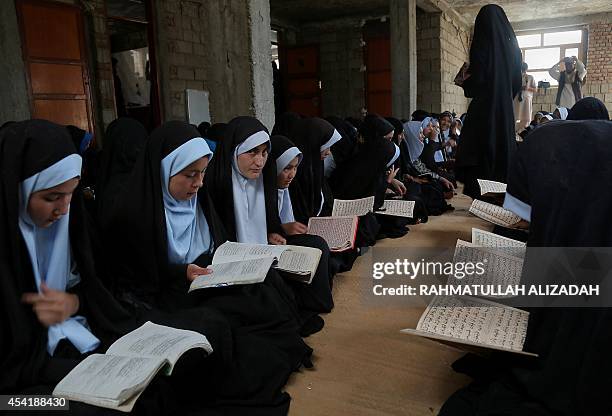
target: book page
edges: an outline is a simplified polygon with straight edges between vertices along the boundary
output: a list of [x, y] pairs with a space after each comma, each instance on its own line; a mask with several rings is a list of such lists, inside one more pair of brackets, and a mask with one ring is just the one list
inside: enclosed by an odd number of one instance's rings
[[353, 247], [356, 235], [357, 217], [344, 216], [342, 217], [312, 217], [309, 221], [308, 228], [310, 234], [317, 235], [325, 239], [332, 251], [340, 251], [349, 249]]
[[361, 216], [373, 211], [374, 207], [374, 196], [364, 198], [352, 200], [345, 200], [335, 199], [333, 205], [332, 216], [336, 217], [339, 216]]
[[217, 264], [248, 260], [266, 257], [273, 257], [278, 260], [283, 252], [288, 249], [289, 246], [285, 245], [275, 245], [253, 244], [233, 242], [227, 241], [217, 248], [213, 257], [212, 264]]
[[313, 277], [316, 272], [322, 253], [320, 249], [310, 247], [292, 246], [287, 246], [290, 248], [283, 252], [275, 268], [296, 274], [300, 274], [305, 277], [298, 279], [305, 283], [311, 283]]
[[170, 364], [167, 369], [167, 375], [171, 374], [173, 367], [184, 352], [192, 348], [202, 348], [209, 354], [213, 352], [212, 346], [204, 335], [193, 331], [174, 328], [153, 323], [149, 321], [137, 329], [121, 337], [110, 346], [106, 353], [113, 355], [144, 357], [159, 357], [167, 359]]
[[477, 246], [500, 248], [504, 252], [521, 258], [525, 258], [526, 248], [526, 243], [506, 237], [502, 236], [486, 231], [475, 228], [472, 228], [472, 243]]
[[481, 195], [489, 193], [506, 193], [507, 184], [499, 182], [488, 180], [481, 179], [477, 179], [480, 189]]
[[[142, 392], [156, 374], [167, 362], [162, 357], [134, 357], [94, 354], [87, 357], [81, 362], [60, 381], [53, 391], [53, 396], [66, 398], [108, 408], [117, 408], [129, 399]], [[131, 407], [129, 406], [118, 410], [131, 411]], [[130, 400], [132, 407], [136, 400]]]
[[453, 261], [455, 264], [462, 263], [483, 263], [485, 271], [483, 275], [473, 274], [459, 279], [454, 276], [449, 276], [447, 284], [458, 285], [500, 285], [504, 287], [511, 285], [519, 285], [522, 273], [523, 263], [523, 259], [519, 257], [514, 256], [498, 251], [491, 251], [462, 240], [457, 240]]
[[523, 349], [527, 328], [529, 312], [488, 301], [470, 297], [448, 297], [436, 296], [432, 300], [421, 317], [416, 328], [419, 331], [436, 334], [479, 344], [519, 351]]
[[522, 219], [512, 212], [499, 206], [475, 199], [469, 209], [469, 212], [485, 220], [498, 225], [506, 227], [511, 227]]
[[259, 283], [265, 280], [267, 274], [275, 259], [271, 257], [253, 259], [235, 262], [216, 264], [210, 265], [206, 268], [213, 270], [213, 273], [199, 276], [190, 284], [189, 292], [199, 289], [245, 284]]
[[379, 211], [376, 211], [376, 214], [396, 216], [404, 217], [409, 218], [413, 218], [413, 213], [415, 205], [415, 201], [397, 200], [390, 200], [386, 199]]

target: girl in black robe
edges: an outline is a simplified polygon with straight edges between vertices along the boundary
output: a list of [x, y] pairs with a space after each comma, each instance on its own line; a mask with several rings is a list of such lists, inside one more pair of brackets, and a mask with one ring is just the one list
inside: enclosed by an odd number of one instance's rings
[[[203, 310], [189, 316], [185, 315], [180, 322], [172, 316], [154, 313], [132, 314], [122, 308], [98, 280], [91, 244], [90, 229], [78, 183], [81, 161], [64, 127], [42, 120], [33, 120], [14, 124], [0, 133], [0, 165], [2, 169], [0, 180], [0, 268], [1, 272], [0, 287], [2, 318], [0, 322], [0, 393], [5, 394], [50, 394], [58, 382], [84, 358], [90, 353], [103, 353], [116, 338], [138, 327], [148, 319], [161, 324], [207, 333], [214, 349], [219, 347], [220, 338], [211, 333], [214, 318]], [[208, 359], [189, 353], [190, 363], [186, 364], [185, 357], [179, 361], [175, 374], [170, 378], [157, 377], [139, 399], [132, 413], [150, 415], [189, 411], [194, 400], [182, 398], [182, 385], [195, 375], [188, 370]], [[118, 414], [113, 411], [74, 402], [70, 404], [70, 414]]]
[[463, 193], [475, 199], [480, 194], [477, 179], [485, 179], [506, 182], [508, 166], [516, 149], [515, 127], [513, 99], [521, 88], [521, 69], [522, 59], [514, 31], [509, 22], [503, 9], [499, 5], [490, 4], [481, 8], [476, 18], [473, 38], [470, 50], [470, 62], [462, 86], [466, 97], [472, 98], [468, 110], [457, 151], [455, 167], [456, 179], [464, 183]]
[[394, 127], [394, 133], [392, 141], [400, 150], [400, 155], [394, 163], [394, 166], [398, 169], [396, 177], [403, 185], [405, 189], [403, 199], [415, 202], [414, 213], [414, 218], [409, 222], [413, 224], [420, 223], [424, 223], [428, 221], [428, 215], [426, 206], [424, 202], [420, 184], [412, 181], [403, 180], [405, 174], [409, 172], [410, 167], [409, 162], [406, 157], [407, 148], [402, 150], [402, 147], [406, 147], [406, 136], [403, 123], [398, 119], [391, 117], [385, 118]]
[[[393, 166], [400, 154], [400, 148], [391, 141], [394, 131], [393, 125], [381, 117], [369, 114], [365, 119], [362, 125], [361, 132], [364, 142], [360, 147], [356, 156], [346, 161], [338, 167], [337, 174], [332, 177], [334, 196], [343, 199], [357, 199], [371, 196], [375, 196], [374, 211], [381, 208], [387, 195], [387, 189], [391, 188], [395, 175], [399, 171]], [[377, 215], [377, 220], [380, 225], [379, 237], [399, 237], [405, 235], [408, 230], [406, 226], [410, 220], [400, 217], [394, 217]], [[401, 182], [397, 181], [402, 187], [397, 192], [402, 198], [405, 188]]]
[[[343, 138], [328, 121], [318, 118], [309, 118], [296, 121], [293, 125], [290, 139], [302, 153], [303, 157], [296, 175], [289, 188], [295, 220], [307, 225], [309, 218], [319, 216], [331, 215], [333, 204], [333, 188], [327, 185], [327, 181], [324, 176], [324, 160], [331, 152], [330, 148]], [[346, 251], [342, 253], [333, 253], [332, 257], [335, 264], [335, 270], [342, 271], [350, 270], [354, 261], [358, 255], [358, 248], [374, 245], [379, 229], [379, 225], [373, 214], [370, 213], [360, 217], [356, 240], [356, 249]]]
[[[271, 406], [282, 414], [288, 405], [288, 396], [279, 392], [291, 372], [303, 365], [310, 365], [309, 357], [312, 351], [300, 338], [297, 309], [290, 302], [293, 295], [275, 271], [270, 271], [264, 283], [200, 290], [187, 294], [191, 279], [208, 272], [205, 268], [211, 262], [214, 250], [227, 240], [225, 230], [206, 189], [202, 185], [205, 167], [191, 168], [195, 164], [208, 164], [210, 150], [195, 128], [186, 123], [175, 121], [166, 123], [153, 132], [144, 150], [140, 155], [125, 191], [117, 199], [105, 239], [106, 246], [114, 261], [115, 288], [124, 303], [135, 311], [152, 308], [179, 313], [204, 306], [222, 315], [231, 326], [233, 343], [223, 355], [231, 357], [228, 368], [219, 366], [218, 371], [227, 371], [220, 379], [212, 380], [213, 403], [226, 406], [249, 406], [249, 412], [257, 411], [253, 407]], [[172, 195], [172, 178], [188, 181], [194, 186], [179, 199]]]
[[[572, 308], [533, 308], [530, 313], [524, 350], [540, 354], [537, 358], [506, 360], [495, 373], [490, 362], [485, 363], [485, 371], [480, 371], [473, 383], [452, 395], [441, 409], [440, 415], [562, 415], [606, 415], [612, 413], [612, 406], [609, 400], [609, 387], [612, 383], [612, 360], [608, 357], [612, 346], [612, 313], [609, 308], [576, 307]], [[528, 247], [612, 247], [612, 224], [609, 213], [612, 208], [612, 194], [602, 191], [601, 184], [612, 183], [612, 148], [608, 145], [612, 133], [612, 124], [608, 121], [560, 121], [539, 127], [530, 134], [530, 139], [521, 145], [510, 171], [505, 206], [530, 223]], [[568, 257], [568, 272], [583, 279], [597, 273], [597, 267], [587, 276], [579, 264], [574, 270]], [[530, 262], [539, 263], [541, 259], [528, 249], [525, 261], [527, 270]], [[464, 367], [463, 371], [472, 373], [476, 367]]]
[[[267, 244], [291, 244], [311, 246], [321, 249], [323, 253], [320, 263], [311, 285], [297, 284], [287, 280], [285, 286], [293, 290], [294, 299], [298, 312], [302, 335], [307, 336], [322, 328], [323, 321], [316, 315], [320, 312], [329, 312], [333, 306], [329, 284], [330, 279], [327, 261], [329, 250], [323, 240], [314, 236], [287, 236], [281, 224], [277, 208], [276, 163], [268, 162], [267, 151], [270, 145], [270, 139], [264, 126], [257, 120], [251, 117], [237, 117], [229, 123], [225, 138], [220, 144], [215, 157], [211, 163], [206, 181], [211, 196], [226, 228], [230, 240], [244, 243]], [[260, 174], [256, 178], [248, 179], [240, 169], [238, 159], [244, 153], [250, 153], [265, 145]]]
[[105, 228], [108, 223], [107, 214], [111, 213], [115, 200], [124, 190], [139, 154], [145, 146], [148, 138], [147, 130], [141, 123], [131, 118], [120, 118], [110, 123], [106, 130], [103, 150], [100, 154], [100, 173], [96, 186], [96, 195], [98, 222], [100, 227]]
[[306, 225], [295, 221], [289, 189], [290, 184], [298, 169], [302, 154], [288, 138], [279, 135], [270, 137], [272, 147], [270, 164], [274, 167], [277, 175], [278, 214], [287, 244], [319, 248], [322, 253], [317, 271], [310, 285], [306, 286], [297, 282], [292, 282], [298, 300], [307, 317], [313, 312], [326, 313], [331, 312], [333, 305], [333, 299], [331, 290], [333, 274], [328, 265], [330, 253], [328, 245], [321, 237], [307, 234], [307, 229]]

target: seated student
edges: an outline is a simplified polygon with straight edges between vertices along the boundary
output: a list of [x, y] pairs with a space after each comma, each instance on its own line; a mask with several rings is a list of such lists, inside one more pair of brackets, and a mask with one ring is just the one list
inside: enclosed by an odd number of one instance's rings
[[[307, 225], [309, 218], [319, 216], [331, 215], [333, 204], [333, 188], [328, 185], [324, 175], [324, 159], [329, 156], [331, 147], [343, 138], [328, 121], [318, 118], [310, 118], [297, 121], [293, 125], [290, 139], [302, 153], [303, 157], [296, 175], [289, 188], [295, 220]], [[370, 213], [360, 217], [356, 241], [356, 249], [340, 253], [333, 253], [332, 257], [335, 270], [340, 271], [349, 270], [357, 256], [360, 247], [370, 246], [375, 243], [379, 227], [374, 215]]]
[[600, 100], [594, 97], [585, 97], [577, 102], [570, 110], [567, 117], [567, 120], [609, 120], [610, 118], [609, 113], [604, 103]]
[[324, 163], [324, 174], [325, 178], [329, 178], [339, 163], [342, 163], [356, 154], [358, 150], [358, 136], [359, 134], [356, 128], [346, 121], [338, 117], [333, 116], [325, 118], [338, 132], [343, 138], [331, 146], [331, 155], [325, 158]]
[[237, 117], [229, 123], [225, 139], [220, 145], [216, 156], [211, 164], [206, 180], [209, 191], [224, 224], [229, 231], [229, 238], [242, 243], [269, 244], [289, 244], [313, 246], [321, 249], [323, 254], [317, 270], [310, 285], [305, 285], [288, 280], [284, 281], [294, 292], [304, 336], [316, 332], [322, 328], [323, 322], [317, 315], [322, 312], [329, 312], [332, 306], [329, 270], [327, 260], [330, 251], [325, 243], [319, 236], [286, 236], [280, 221], [277, 206], [278, 194], [276, 184], [276, 163], [268, 161], [268, 153], [271, 146], [270, 139], [264, 126], [253, 117]]
[[112, 207], [117, 197], [121, 195], [136, 162], [137, 157], [145, 146], [148, 139], [148, 134], [144, 126], [133, 118], [118, 118], [110, 123], [106, 130], [103, 149], [100, 154], [100, 169], [96, 188], [97, 218], [100, 227], [105, 228], [108, 223], [108, 214], [112, 212]]
[[[97, 278], [82, 196], [78, 184], [81, 171], [81, 160], [64, 127], [42, 120], [32, 120], [14, 124], [0, 133], [0, 162], [3, 172], [0, 182], [0, 275], [0, 288], [2, 320], [0, 327], [0, 393], [5, 394], [51, 394], [56, 384], [87, 355], [104, 351], [118, 337], [136, 328], [149, 319], [165, 325], [174, 325], [172, 320], [131, 314], [120, 306]], [[136, 404], [134, 414], [166, 414], [190, 410], [187, 403], [177, 399], [177, 393], [172, 386], [182, 370], [178, 370], [170, 379], [156, 378]], [[117, 414], [111, 411], [74, 402], [70, 404], [71, 414]], [[185, 327], [203, 332], [206, 328], [197, 321], [212, 321], [212, 316], [206, 317], [203, 310]], [[214, 334], [210, 339], [215, 349], [220, 347]]]
[[422, 123], [423, 133], [425, 137], [423, 150], [419, 158], [425, 165], [428, 169], [449, 180], [449, 182], [453, 183], [453, 187], [456, 188], [456, 184], [454, 178], [454, 174], [445, 169], [447, 159], [446, 156], [446, 148], [441, 137], [440, 129], [438, 120], [428, 117], [423, 120]]
[[[312, 350], [304, 343], [299, 334], [298, 312], [291, 291], [286, 287], [277, 273], [271, 270], [263, 283], [206, 289], [188, 293], [189, 285], [194, 278], [210, 273], [205, 267], [211, 262], [214, 250], [227, 240], [224, 227], [203, 183], [211, 153], [205, 141], [196, 129], [184, 122], [171, 121], [154, 130], [123, 192], [114, 205], [110, 223], [105, 233], [105, 245], [113, 261], [114, 286], [120, 299], [134, 311], [153, 308], [176, 313], [203, 307], [214, 310], [228, 321], [238, 350], [233, 352], [241, 361], [237, 363], [236, 372], [243, 368], [243, 381], [234, 380], [236, 392], [263, 389], [255, 398], [274, 396], [284, 383], [291, 372], [303, 364], [310, 365], [309, 357]], [[271, 385], [265, 382], [264, 374], [268, 376]], [[238, 335], [248, 339], [239, 342]], [[257, 381], [249, 388], [249, 380]], [[253, 362], [253, 368], [248, 367], [248, 362]], [[275, 368], [271, 376], [268, 369]]]
[[[386, 198], [388, 189], [393, 189], [391, 195], [404, 196], [406, 189], [402, 183], [394, 180], [399, 168], [395, 168], [394, 164], [400, 156], [400, 148], [391, 141], [394, 133], [393, 125], [381, 117], [369, 114], [362, 125], [361, 133], [364, 140], [356, 156], [339, 166], [338, 174], [334, 176], [334, 188], [335, 196], [342, 199], [357, 199], [371, 196], [375, 196], [374, 210], [381, 208]], [[379, 237], [390, 237], [395, 238], [405, 235], [408, 230], [407, 225], [410, 220], [406, 218], [377, 215], [377, 220], [380, 225]]]
[[415, 202], [414, 217], [410, 223], [414, 224], [419, 223], [424, 223], [428, 221], [427, 209], [425, 205], [421, 191], [421, 186], [416, 182], [403, 180], [405, 174], [409, 174], [410, 170], [410, 162], [407, 156], [406, 139], [403, 124], [400, 120], [389, 116], [386, 120], [391, 123], [394, 129], [394, 133], [392, 141], [400, 150], [399, 158], [394, 163], [394, 167], [398, 170], [393, 181], [398, 181], [404, 189], [403, 195], [403, 199]]
[[406, 135], [405, 142], [406, 145], [401, 147], [400, 150], [404, 154], [402, 160], [405, 165], [402, 180], [407, 183], [416, 183], [420, 185], [421, 189], [421, 193], [429, 215], [440, 215], [445, 212], [454, 208], [445, 202], [445, 194], [452, 190], [453, 185], [448, 180], [427, 168], [419, 158], [424, 148], [424, 139], [421, 122], [412, 121], [404, 124], [404, 131]]
[[[471, 384], [459, 390], [449, 398], [440, 411], [441, 416], [496, 414], [513, 415], [606, 415], [611, 413], [612, 408], [608, 397], [612, 371], [612, 362], [609, 358], [612, 342], [609, 329], [612, 325], [612, 312], [610, 308], [592, 307], [580, 307], [531, 308], [524, 349], [540, 356], [521, 358], [504, 356], [495, 361], [466, 360], [453, 366], [476, 378]], [[611, 193], [602, 192], [600, 184], [612, 182], [612, 170], [601, 168], [608, 165], [612, 155], [609, 139], [612, 135], [612, 123], [597, 120], [581, 121], [550, 123], [533, 131], [529, 140], [520, 147], [508, 176], [509, 180], [505, 206], [530, 223], [526, 268], [532, 262], [541, 262], [541, 251], [530, 252], [528, 247], [600, 247], [612, 247], [612, 229], [610, 225], [609, 213], [612, 208]], [[577, 280], [595, 277], [601, 269], [587, 267], [589, 273], [585, 276], [584, 259], [577, 251], [576, 256], [564, 257], [563, 266], [553, 271], [555, 275], [565, 273], [572, 276], [572, 282], [588, 284]]]

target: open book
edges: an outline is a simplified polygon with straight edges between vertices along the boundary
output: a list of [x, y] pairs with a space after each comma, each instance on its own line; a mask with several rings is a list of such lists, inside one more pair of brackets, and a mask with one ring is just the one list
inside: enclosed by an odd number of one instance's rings
[[213, 265], [233, 262], [247, 260], [261, 259], [263, 257], [271, 257], [275, 259], [272, 267], [281, 272], [283, 275], [305, 283], [310, 283], [315, 274], [322, 254], [321, 250], [316, 248], [291, 245], [274, 245], [254, 244], [231, 242], [227, 241], [216, 249], [212, 262]]
[[186, 351], [196, 348], [203, 348], [208, 355], [214, 350], [205, 336], [193, 331], [178, 329], [147, 322], [144, 325], [122, 337], [112, 344], [105, 354], [92, 354], [86, 358], [58, 383], [53, 392], [53, 396], [66, 398], [70, 400], [82, 402], [101, 407], [114, 409], [125, 412], [130, 412], [138, 398], [159, 371], [163, 370], [164, 374], [170, 375], [177, 361]]
[[208, 288], [259, 283], [264, 281], [270, 268], [275, 261], [274, 257], [261, 257], [252, 259], [219, 263], [214, 262], [206, 268], [213, 273], [199, 276], [190, 284], [189, 292], [200, 289]]
[[484, 195], [488, 193], [505, 193], [507, 186], [505, 183], [488, 180], [481, 179], [477, 179], [480, 189], [481, 195]]
[[502, 236], [486, 231], [475, 228], [472, 228], [472, 243], [477, 246], [498, 248], [504, 252], [521, 258], [525, 258], [526, 248], [526, 243], [506, 237]]
[[532, 356], [538, 355], [523, 351], [527, 328], [529, 313], [525, 311], [485, 300], [471, 297], [449, 297], [435, 296], [429, 304], [419, 320], [416, 329], [402, 329], [401, 333], [412, 334], [444, 342], [511, 352]]
[[469, 209], [469, 212], [487, 221], [507, 228], [511, 228], [521, 220], [521, 218], [512, 212], [496, 205], [475, 199], [472, 203]]
[[413, 213], [415, 205], [415, 201], [397, 200], [391, 200], [387, 199], [382, 206], [375, 214], [397, 216], [409, 218], [413, 218]]
[[333, 205], [332, 216], [336, 217], [339, 216], [361, 216], [374, 211], [374, 196], [364, 198], [352, 200], [345, 200], [335, 199]]
[[[519, 285], [521, 279], [523, 264], [523, 259], [495, 249], [484, 247], [480, 247], [472, 243], [461, 240], [457, 240], [453, 260], [454, 264], [475, 264], [479, 263], [483, 265], [484, 273], [480, 275], [475, 273], [460, 279], [452, 275], [447, 279], [447, 284], [452, 285], [488, 285], [501, 286], [505, 287]], [[490, 297], [508, 297], [499, 295]]]
[[324, 239], [328, 244], [330, 251], [339, 252], [349, 250], [354, 248], [358, 224], [358, 216], [343, 216], [335, 217], [331, 217], [312, 217], [309, 219], [308, 228], [310, 234], [318, 235]]

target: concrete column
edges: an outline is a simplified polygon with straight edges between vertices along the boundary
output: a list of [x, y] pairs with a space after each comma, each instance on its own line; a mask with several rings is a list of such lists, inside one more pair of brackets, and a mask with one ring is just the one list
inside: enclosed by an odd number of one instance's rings
[[0, 79], [2, 79], [2, 86], [0, 89], [0, 125], [7, 121], [19, 121], [31, 118], [28, 92], [26, 84], [24, 63], [22, 58], [21, 41], [15, 5], [15, 1], [2, 1], [0, 4], [0, 51], [2, 51], [2, 59], [0, 59]]
[[251, 49], [250, 53], [252, 77], [251, 90], [251, 98], [253, 115], [261, 121], [271, 132], [275, 119], [273, 81], [273, 76], [271, 60], [271, 35], [270, 4], [269, 0], [248, 0], [248, 4], [250, 39], [250, 45]]
[[186, 88], [209, 91], [210, 114], [213, 122], [226, 122], [236, 116], [249, 115], [257, 117], [270, 129], [274, 123], [273, 80], [271, 58], [271, 33], [269, 0], [193, 0], [186, 2], [179, 0], [156, 0], [156, 7], [158, 26], [158, 60], [160, 71], [160, 86], [163, 99], [165, 119], [184, 119], [186, 115], [184, 92]]
[[390, 32], [392, 87], [392, 107], [393, 115], [398, 118], [410, 118], [411, 113], [416, 110], [417, 96], [417, 54], [416, 31], [416, 0], [390, 0]]

